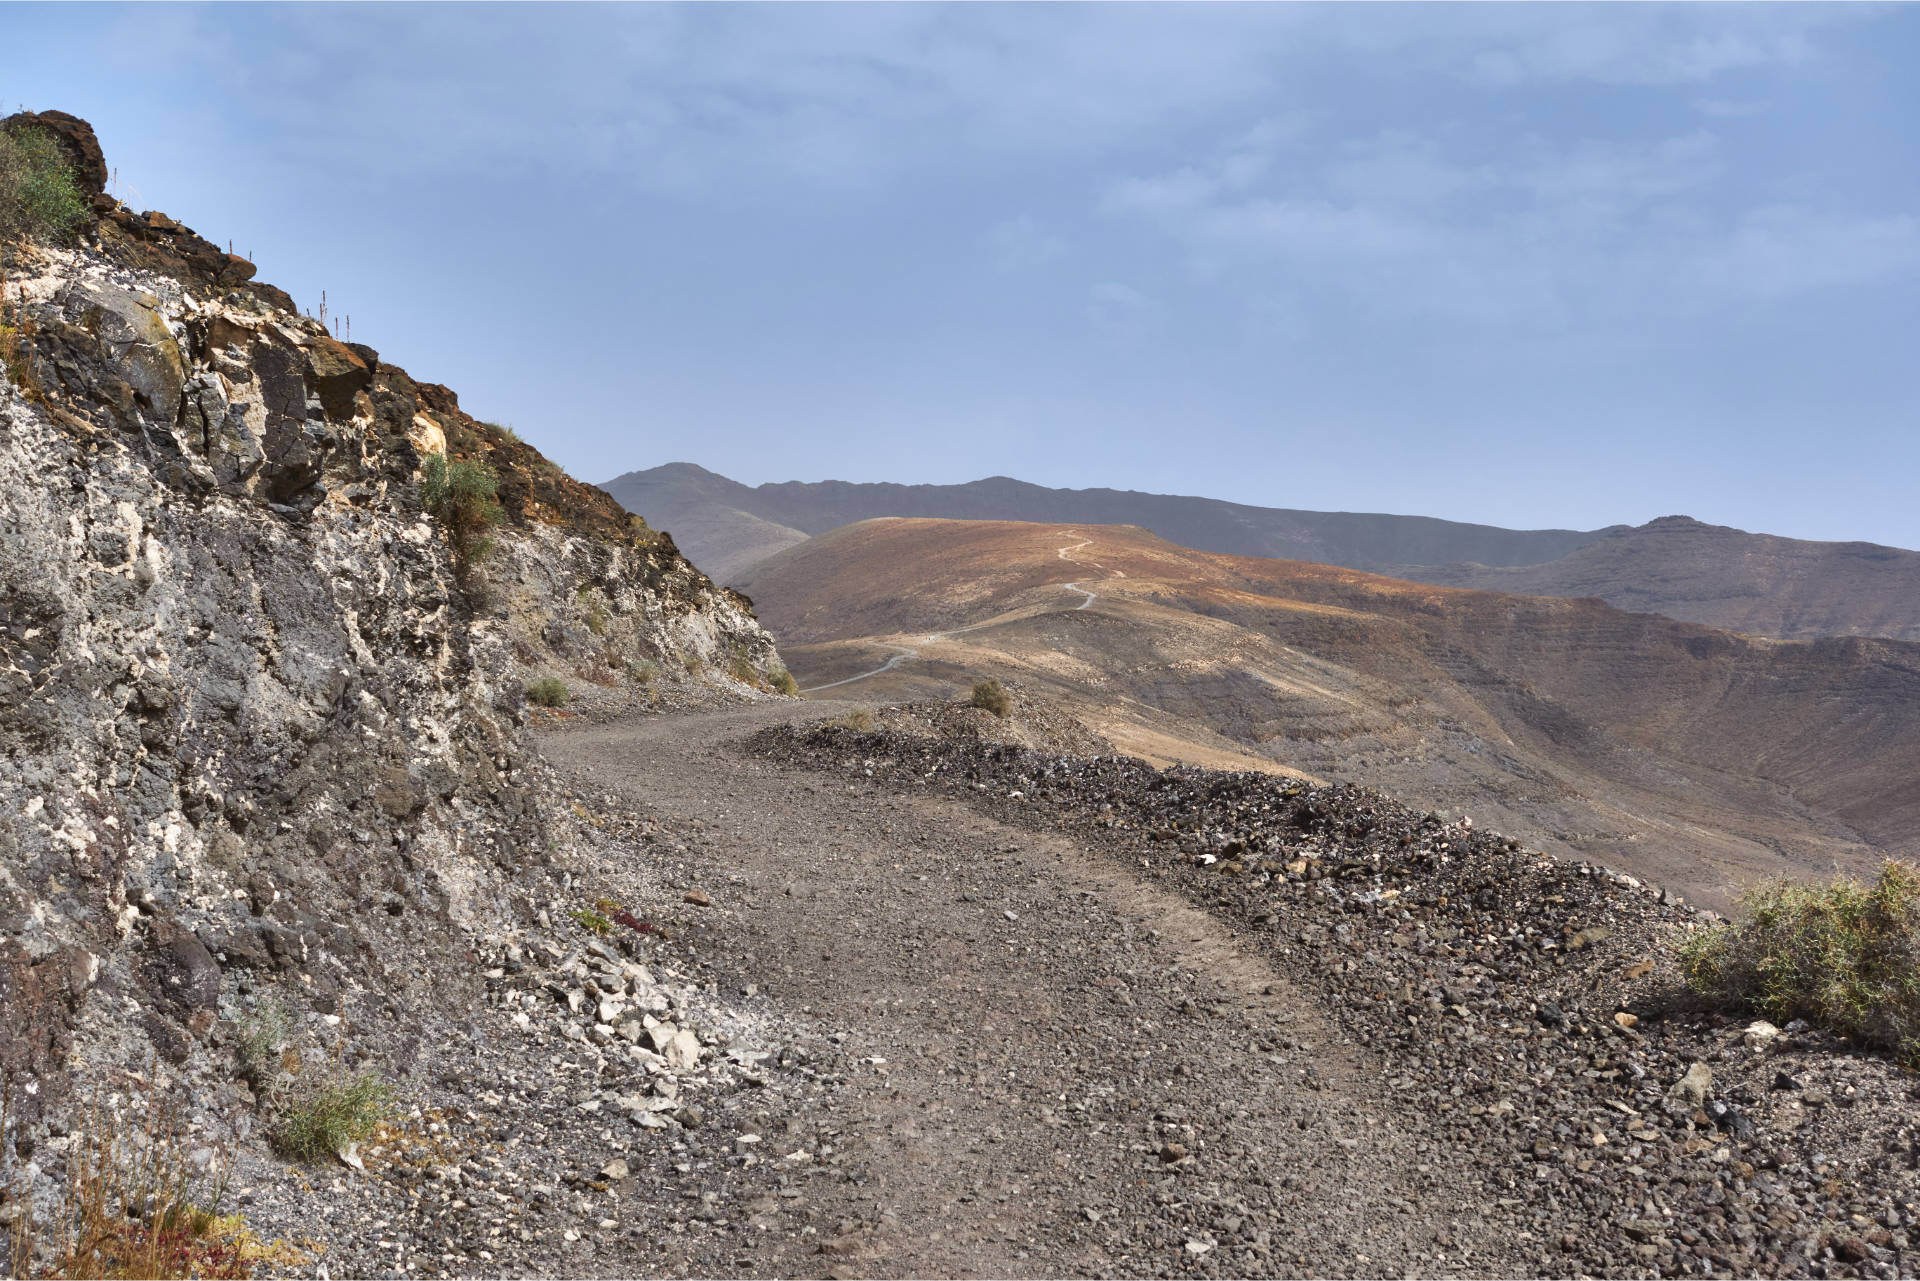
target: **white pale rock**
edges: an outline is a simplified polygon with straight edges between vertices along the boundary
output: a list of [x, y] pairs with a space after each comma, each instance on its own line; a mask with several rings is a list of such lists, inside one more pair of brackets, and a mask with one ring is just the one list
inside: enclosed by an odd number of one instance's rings
[[677, 1071], [684, 1071], [696, 1066], [702, 1048], [698, 1039], [691, 1030], [683, 1028], [677, 1031], [666, 1046], [663, 1052], [670, 1067]]

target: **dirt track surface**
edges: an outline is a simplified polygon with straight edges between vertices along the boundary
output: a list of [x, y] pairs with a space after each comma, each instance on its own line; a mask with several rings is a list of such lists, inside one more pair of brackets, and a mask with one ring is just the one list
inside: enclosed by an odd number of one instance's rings
[[843, 1052], [860, 1066], [836, 1103], [863, 1176], [810, 1192], [820, 1229], [806, 1237], [772, 1233], [750, 1272], [871, 1276], [1219, 1275], [1488, 1275], [1527, 1271], [1476, 1210], [1486, 1196], [1450, 1153], [1424, 1150], [1387, 1092], [1382, 1064], [1327, 1023], [1315, 1006], [1217, 920], [1074, 841], [1001, 825], [955, 799], [888, 794], [861, 778], [798, 770], [746, 755], [736, 743], [755, 728], [793, 718], [793, 707], [779, 705], [548, 732], [542, 744], [558, 767], [681, 830], [695, 830], [715, 904], [699, 939], [722, 983], [757, 984], [765, 997], [844, 1030]]

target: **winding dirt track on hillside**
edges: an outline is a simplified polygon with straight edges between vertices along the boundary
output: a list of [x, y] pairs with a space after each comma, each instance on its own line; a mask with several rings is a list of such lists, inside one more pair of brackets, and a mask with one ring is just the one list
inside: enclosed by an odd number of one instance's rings
[[1220, 922], [1078, 841], [1003, 826], [955, 799], [883, 793], [855, 768], [811, 773], [746, 755], [736, 741], [757, 727], [795, 718], [793, 703], [549, 731], [542, 745], [557, 766], [668, 821], [700, 829], [721, 919], [739, 952], [738, 980], [845, 1031], [845, 1051], [874, 1068], [847, 1085], [842, 1121], [870, 1178], [809, 1189], [824, 1223], [862, 1223], [827, 1258], [757, 1257], [748, 1273], [877, 1276], [1214, 1275], [1500, 1275], [1515, 1268], [1472, 1211], [1485, 1197], [1448, 1154], [1424, 1151], [1390, 1099], [1381, 1061], [1342, 1038], [1313, 1005]]
[[[877, 667], [859, 674], [801, 690], [802, 694], [815, 694], [846, 686], [889, 672], [918, 655], [923, 648], [952, 636], [963, 634], [989, 626], [996, 620], [946, 631], [926, 634], [917, 646], [885, 646], [896, 651], [887, 661]], [[1073, 610], [1087, 610], [1098, 598], [1097, 593], [1080, 586], [1078, 580], [1059, 584], [1063, 589], [1080, 594], [1084, 599]], [[1081, 562], [1070, 553], [1091, 544], [1093, 540], [1089, 538], [1058, 550], [1060, 560], [1102, 568], [1097, 562]], [[1072, 536], [1077, 530], [1062, 530], [1062, 536]], [[1125, 578], [1124, 571], [1114, 571], [1113, 576]]]

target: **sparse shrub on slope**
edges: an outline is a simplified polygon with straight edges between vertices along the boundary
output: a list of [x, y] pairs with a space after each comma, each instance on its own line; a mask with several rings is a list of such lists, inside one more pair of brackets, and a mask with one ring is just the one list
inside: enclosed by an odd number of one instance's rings
[[997, 679], [990, 678], [976, 683], [972, 688], [970, 700], [972, 705], [985, 710], [1002, 719], [1007, 717], [1011, 710], [1011, 699]]
[[0, 130], [0, 240], [66, 241], [88, 216], [88, 204], [56, 141], [41, 129], [27, 128], [14, 132]]
[[1799, 1017], [1869, 1045], [1893, 1050], [1911, 1065], [1920, 1065], [1920, 866], [1889, 859], [1872, 885], [1846, 878], [1822, 887], [1783, 879], [1757, 888], [1741, 897], [1741, 920], [1689, 939], [1680, 949], [1681, 970], [1691, 988], [1707, 1000], [1783, 1022]]
[[570, 693], [564, 681], [556, 677], [541, 677], [527, 683], [526, 696], [528, 700], [540, 706], [554, 708], [563, 706], [569, 701]]
[[484, 463], [470, 459], [449, 460], [443, 452], [428, 455], [421, 467], [420, 489], [423, 505], [444, 526], [457, 568], [462, 572], [485, 557], [493, 545], [487, 532], [505, 517], [497, 500], [498, 476]]
[[769, 682], [775, 691], [786, 696], [797, 696], [799, 692], [797, 681], [785, 667], [774, 667], [769, 674]]
[[349, 1075], [337, 1073], [322, 1080], [288, 1107], [271, 1133], [274, 1146], [285, 1155], [296, 1160], [312, 1160], [340, 1152], [346, 1144], [368, 1138], [390, 1111], [393, 1091], [378, 1075], [364, 1071]]

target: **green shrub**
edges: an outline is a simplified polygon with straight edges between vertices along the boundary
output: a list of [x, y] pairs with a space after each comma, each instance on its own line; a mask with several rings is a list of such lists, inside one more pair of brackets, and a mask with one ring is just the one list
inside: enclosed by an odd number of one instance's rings
[[481, 421], [480, 426], [488, 428], [503, 436], [508, 440], [517, 443], [523, 443], [522, 439], [511, 425], [502, 423]]
[[271, 1133], [272, 1145], [284, 1155], [297, 1160], [312, 1160], [336, 1153], [348, 1143], [370, 1136], [391, 1109], [392, 1089], [376, 1074], [364, 1071], [348, 1076], [334, 1074], [315, 1085], [285, 1111]]
[[1680, 971], [1691, 989], [1709, 1002], [1783, 1023], [1799, 1017], [1868, 1045], [1893, 1050], [1910, 1064], [1920, 1065], [1920, 866], [1888, 859], [1872, 885], [1845, 878], [1823, 886], [1781, 879], [1743, 894], [1738, 921], [1692, 936], [1679, 946]]
[[1006, 718], [1011, 712], [1011, 699], [997, 679], [989, 678], [976, 683], [972, 688], [970, 700], [972, 706], [983, 709], [1000, 718]]
[[612, 934], [614, 926], [612, 921], [595, 910], [587, 909], [578, 909], [573, 914], [575, 921], [588, 931], [603, 937]]
[[459, 572], [484, 559], [493, 545], [486, 532], [505, 517], [497, 501], [498, 477], [489, 466], [476, 460], [463, 459], [450, 461], [444, 453], [430, 454], [422, 463], [420, 489], [423, 505], [444, 526]]
[[649, 684], [655, 679], [659, 672], [659, 666], [651, 660], [641, 659], [628, 664], [627, 671], [629, 678], [638, 684], [645, 685]]
[[241, 1075], [258, 1094], [264, 1096], [275, 1088], [281, 1073], [278, 1055], [291, 1030], [291, 1020], [285, 1008], [277, 998], [270, 995], [261, 999], [240, 1024], [236, 1038], [236, 1051]]
[[528, 700], [543, 707], [556, 708], [563, 706], [569, 701], [570, 691], [562, 679], [555, 677], [541, 677], [529, 682], [526, 687], [526, 696]]
[[56, 140], [41, 128], [28, 127], [15, 132], [0, 130], [0, 240], [25, 239], [46, 242], [67, 242], [88, 217], [88, 204]]
[[797, 696], [799, 692], [797, 681], [785, 667], [775, 667], [769, 674], [769, 680], [775, 691], [787, 696]]

